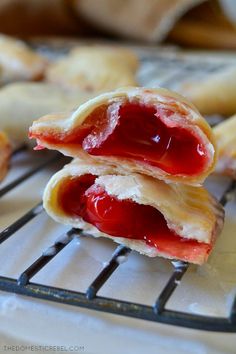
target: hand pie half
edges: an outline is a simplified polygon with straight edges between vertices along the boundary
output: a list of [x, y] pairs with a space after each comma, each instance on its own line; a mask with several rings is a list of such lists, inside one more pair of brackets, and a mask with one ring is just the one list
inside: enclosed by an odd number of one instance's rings
[[68, 88], [78, 88], [90, 92], [103, 92], [113, 90], [117, 88], [125, 86], [136, 85], [135, 75], [138, 68], [138, 59], [134, 53], [127, 49], [118, 47], [106, 46], [100, 46], [82, 46], [74, 49], [64, 58], [60, 59], [56, 62], [51, 64], [46, 71], [46, 79], [50, 82], [61, 85]]
[[216, 167], [215, 172], [219, 174], [223, 174], [236, 178], [236, 115], [232, 116], [232, 117], [216, 126], [213, 130], [215, 134], [218, 147], [219, 154], [219, 158]]
[[121, 170], [143, 173], [161, 179], [180, 182], [188, 184], [199, 185], [213, 169], [215, 162], [215, 144], [213, 134], [210, 127], [195, 108], [182, 97], [165, 89], [125, 88], [113, 92], [101, 95], [83, 104], [73, 113], [66, 115], [48, 115], [34, 122], [30, 130], [30, 136], [36, 138], [39, 146], [58, 150], [67, 155], [74, 157], [88, 156], [102, 163], [119, 165]]
[[9, 141], [5, 133], [1, 132], [0, 133], [0, 181], [2, 181], [6, 174], [8, 169], [11, 151], [11, 146]]
[[224, 213], [223, 209], [217, 202], [203, 187], [196, 187], [178, 184], [169, 184], [151, 177], [138, 174], [117, 175], [117, 168], [79, 160], [75, 160], [53, 176], [46, 187], [43, 198], [45, 209], [52, 218], [61, 223], [82, 229], [96, 237], [104, 236], [151, 257], [159, 256], [178, 259], [192, 263], [201, 264], [206, 261], [213, 246], [217, 235], [221, 230], [223, 225]]
[[21, 80], [35, 80], [42, 79], [47, 64], [47, 60], [32, 50], [23, 42], [14, 38], [4, 35], [0, 35], [0, 60], [1, 72], [0, 81], [4, 83]]

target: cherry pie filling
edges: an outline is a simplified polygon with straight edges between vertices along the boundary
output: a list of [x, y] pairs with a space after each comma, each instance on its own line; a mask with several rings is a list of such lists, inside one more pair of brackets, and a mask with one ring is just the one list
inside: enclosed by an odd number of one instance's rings
[[200, 173], [205, 169], [208, 162], [208, 156], [203, 144], [190, 130], [182, 127], [173, 127], [167, 126], [163, 121], [172, 117], [172, 123], [175, 116], [182, 117], [187, 113], [177, 111], [177, 107], [168, 108], [123, 101], [121, 102], [115, 102], [109, 105], [103, 105], [94, 110], [78, 128], [74, 129], [68, 133], [63, 133], [52, 135], [48, 132], [40, 134], [31, 134], [39, 140], [40, 147], [44, 142], [51, 144], [78, 146], [83, 148], [89, 155], [104, 156], [110, 156], [130, 159], [159, 168], [170, 174], [177, 174], [196, 175]]
[[64, 212], [69, 216], [76, 217], [80, 217], [85, 221], [95, 226], [98, 230], [114, 237], [121, 237], [135, 240], [144, 241], [147, 245], [157, 248], [158, 251], [173, 257], [188, 261], [194, 261], [200, 258], [205, 259], [211, 250], [213, 244], [208, 244], [194, 240], [184, 239], [168, 228], [165, 218], [158, 210], [151, 206], [139, 204], [129, 199], [119, 201], [116, 197], [108, 195], [104, 189], [95, 183], [96, 176], [89, 174], [81, 176], [65, 179], [60, 186], [58, 203]]

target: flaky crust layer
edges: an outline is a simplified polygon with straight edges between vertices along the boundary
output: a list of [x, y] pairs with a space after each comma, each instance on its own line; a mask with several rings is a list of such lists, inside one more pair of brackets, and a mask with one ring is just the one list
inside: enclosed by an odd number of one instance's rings
[[[113, 237], [104, 233], [99, 231], [97, 228], [78, 217], [74, 217], [66, 214], [58, 201], [58, 197], [60, 193], [60, 188], [66, 180], [86, 174], [91, 174], [99, 176], [96, 180], [95, 183], [103, 187], [109, 195], [115, 196], [119, 199], [129, 199], [139, 204], [150, 205], [159, 210], [165, 218], [169, 228], [185, 239], [192, 239], [206, 243], [211, 243], [216, 237], [223, 225], [224, 213], [223, 209], [209, 193], [202, 187], [195, 187], [177, 184], [167, 184], [160, 180], [156, 180], [151, 177], [137, 174], [119, 175], [116, 167], [102, 165], [76, 159], [53, 176], [46, 187], [43, 199], [45, 208], [47, 212], [52, 218], [61, 223], [75, 227], [80, 228], [96, 237], [101, 236], [111, 238], [116, 242], [124, 244], [139, 252], [154, 257], [161, 254], [157, 248], [148, 246], [145, 242], [119, 237]], [[167, 255], [160, 255], [171, 258]], [[205, 260], [201, 259], [200, 264]]]
[[128, 102], [138, 102], [145, 105], [150, 105], [171, 108], [177, 113], [164, 119], [165, 124], [170, 127], [180, 126], [188, 130], [199, 139], [206, 149], [207, 153], [208, 163], [204, 171], [200, 174], [191, 176], [181, 175], [172, 175], [157, 167], [151, 166], [144, 162], [139, 162], [126, 158], [122, 158], [110, 156], [95, 156], [89, 155], [89, 158], [99, 162], [113, 165], [115, 164], [120, 165], [120, 172], [124, 171], [128, 171], [141, 173], [172, 182], [180, 182], [195, 185], [200, 185], [213, 169], [216, 161], [216, 149], [214, 137], [210, 127], [193, 105], [181, 96], [175, 93], [165, 89], [152, 89], [128, 87], [117, 90], [109, 93], [103, 94], [81, 105], [74, 113], [65, 115], [63, 118], [55, 114], [45, 116], [34, 122], [31, 128], [31, 132], [32, 136], [38, 138], [39, 144], [51, 149], [56, 149], [69, 156], [87, 158], [88, 155], [81, 147], [64, 144], [58, 144], [48, 143], [40, 140], [40, 135], [45, 134], [54, 136], [58, 134], [67, 134], [71, 132], [83, 123], [90, 114], [97, 108], [103, 105], [109, 105], [124, 99]]

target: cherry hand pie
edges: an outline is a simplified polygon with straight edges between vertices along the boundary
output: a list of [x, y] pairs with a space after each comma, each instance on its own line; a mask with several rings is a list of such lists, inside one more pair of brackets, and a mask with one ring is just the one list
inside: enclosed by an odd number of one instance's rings
[[223, 209], [213, 197], [202, 187], [196, 187], [180, 184], [167, 184], [163, 181], [155, 179], [153, 177], [137, 174], [120, 175], [117, 167], [104, 165], [76, 159], [53, 176], [46, 187], [43, 198], [46, 211], [57, 221], [77, 228], [81, 228], [95, 237], [103, 236], [114, 240], [150, 257], [161, 256], [166, 258], [177, 259], [197, 264], [201, 264], [207, 260], [218, 234], [222, 229], [224, 214]]
[[139, 65], [138, 59], [134, 53], [128, 49], [109, 46], [83, 46], [73, 49], [68, 56], [50, 64], [46, 72], [46, 79], [50, 82], [68, 88], [78, 88], [90, 92], [103, 92], [115, 89], [124, 86], [137, 85], [135, 75]]
[[209, 115], [218, 114], [225, 116], [230, 116], [236, 113], [236, 67], [233, 66], [208, 76], [203, 80], [198, 82], [188, 83], [184, 84], [180, 91], [197, 107], [201, 114], [205, 115]]
[[227, 120], [216, 126], [213, 130], [215, 134], [219, 152], [219, 156], [215, 171], [216, 173], [230, 176], [236, 179], [236, 114]]
[[42, 79], [45, 70], [47, 65], [47, 60], [32, 50], [23, 42], [14, 38], [0, 34], [0, 65], [1, 69], [0, 80], [3, 83], [14, 81], [23, 80], [35, 80]]
[[36, 138], [40, 149], [44, 147], [58, 150], [67, 155], [74, 157], [90, 157], [92, 161], [119, 166], [120, 174], [124, 171], [141, 173], [171, 182], [178, 182], [199, 186], [214, 168], [216, 158], [214, 137], [210, 127], [193, 105], [177, 94], [164, 89], [134, 88], [130, 87], [101, 95], [83, 104], [74, 112], [63, 115], [48, 115], [34, 122], [30, 130], [30, 137]]
[[28, 130], [34, 119], [36, 119], [50, 111], [61, 111], [75, 108], [78, 104], [88, 100], [91, 96], [91, 94], [85, 93], [77, 90], [72, 92], [48, 83], [38, 82], [26, 82], [22, 83], [11, 83], [0, 89], [0, 128], [5, 131], [13, 142], [19, 142], [17, 143], [25, 142], [29, 143], [28, 134]]
[[5, 133], [1, 132], [0, 133], [0, 181], [2, 181], [6, 174], [8, 169], [11, 151], [11, 146], [9, 141]]

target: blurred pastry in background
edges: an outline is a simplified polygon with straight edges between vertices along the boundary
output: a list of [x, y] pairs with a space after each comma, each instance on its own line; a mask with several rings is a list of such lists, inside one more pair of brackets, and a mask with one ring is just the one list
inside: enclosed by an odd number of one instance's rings
[[228, 117], [232, 115], [236, 112], [236, 66], [232, 67], [228, 67], [222, 70], [207, 76], [205, 80], [198, 81], [190, 83], [191, 82], [183, 84], [179, 91], [185, 96], [197, 107], [201, 114], [206, 115], [210, 115], [217, 114]]
[[8, 170], [10, 157], [11, 153], [11, 145], [8, 138], [7, 138], [6, 134], [0, 131], [0, 181], [2, 181], [6, 174]]
[[27, 82], [23, 83], [15, 83], [9, 84], [0, 89], [0, 126], [3, 131], [7, 133], [9, 137], [14, 143], [29, 142], [28, 137], [28, 130], [33, 121], [46, 113], [56, 111], [73, 110], [74, 108], [78, 108], [79, 104], [91, 98], [91, 94], [86, 93], [78, 90], [74, 91], [68, 91], [60, 87], [56, 87], [55, 85], [47, 83], [36, 83]]
[[55, 84], [57, 84], [67, 88], [78, 88], [90, 92], [102, 92], [112, 90], [124, 86], [132, 86], [137, 85], [135, 76], [139, 65], [139, 61], [135, 53], [128, 49], [119, 47], [105, 46], [85, 46], [74, 48], [69, 54], [69, 55], [50, 64], [46, 72], [46, 80]]
[[[2, 130], [8, 134], [11, 140], [15, 143], [28, 142], [28, 129], [34, 120], [50, 112], [59, 111], [70, 111], [76, 108], [82, 103], [101, 92], [108, 90], [110, 88], [116, 88], [125, 85], [136, 84], [135, 75], [139, 65], [138, 59], [134, 53], [127, 49], [108, 46], [95, 46], [93, 47], [79, 47], [75, 49], [67, 56], [57, 61], [50, 64], [46, 74], [46, 78], [47, 82], [22, 82], [10, 83], [0, 89], [0, 126]], [[38, 78], [43, 75], [47, 65], [46, 60], [32, 51], [22, 42], [6, 36], [0, 36], [0, 60], [1, 78], [2, 82], [22, 80], [32, 80]]]
[[[200, 1], [189, 9], [186, 13], [184, 12], [180, 19], [175, 24], [168, 34], [168, 41], [174, 43], [184, 46], [195, 48], [220, 49], [236, 49], [236, 37], [235, 14], [235, 0], [209, 0], [207, 1]], [[188, 2], [193, 5], [192, 1]]]
[[236, 48], [236, 32], [235, 19], [232, 15], [235, 5], [235, 1], [221, 0], [149, 0], [146, 2], [142, 0], [73, 0], [74, 8], [78, 15], [86, 20], [98, 29], [102, 29], [108, 33], [121, 37], [151, 42], [159, 43], [165, 40], [169, 42], [181, 45], [196, 47], [215, 48]]
[[0, 83], [3, 84], [14, 81], [28, 80], [26, 81], [34, 80], [38, 80], [43, 78], [45, 69], [47, 65], [47, 60], [31, 49], [22, 41], [15, 38], [0, 34], [0, 65], [1, 69], [0, 76]]
[[214, 133], [216, 137], [218, 148], [219, 153], [219, 157], [215, 172], [219, 174], [227, 175], [236, 178], [236, 115], [232, 116], [232, 117], [218, 125], [214, 129]]
[[116, 37], [147, 42], [159, 43], [165, 41], [184, 46], [212, 48], [223, 48], [236, 49], [236, 22], [235, 0], [150, 0], [146, 1], [140, 0], [60, 0], [1, 0], [0, 5], [0, 32], [24, 37], [52, 35], [60, 36], [76, 35], [82, 37], [86, 36], [100, 38], [105, 35], [110, 38]]

